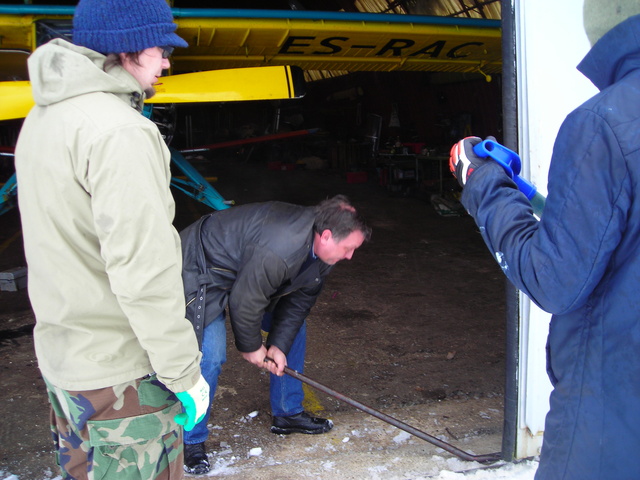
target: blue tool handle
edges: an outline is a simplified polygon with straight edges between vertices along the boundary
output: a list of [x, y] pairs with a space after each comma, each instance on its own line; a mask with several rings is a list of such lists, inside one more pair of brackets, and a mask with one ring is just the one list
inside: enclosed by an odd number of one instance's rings
[[518, 175], [521, 170], [521, 161], [519, 155], [495, 141], [491, 140], [484, 140], [473, 147], [474, 153], [480, 157], [490, 157], [503, 167], [508, 176], [515, 182], [521, 192], [530, 200], [535, 196], [537, 190], [535, 186], [523, 178]]
[[536, 194], [537, 190], [535, 186], [525, 179], [517, 175], [512, 178], [516, 184], [521, 192], [524, 193], [528, 200], [531, 200]]
[[510, 178], [513, 178], [521, 172], [521, 162], [520, 158], [516, 153], [493, 140], [484, 140], [473, 147], [475, 154], [481, 157], [490, 157], [493, 159], [503, 167]]

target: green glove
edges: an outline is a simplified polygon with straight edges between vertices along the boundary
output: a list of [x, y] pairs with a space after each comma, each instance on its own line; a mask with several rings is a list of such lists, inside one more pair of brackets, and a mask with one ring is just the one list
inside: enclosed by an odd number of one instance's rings
[[200, 375], [199, 379], [193, 387], [186, 391], [176, 393], [176, 395], [183, 405], [184, 412], [175, 416], [174, 419], [179, 425], [183, 425], [186, 431], [191, 431], [195, 426], [204, 416], [207, 412], [210, 406], [209, 398], [210, 388], [204, 377]]

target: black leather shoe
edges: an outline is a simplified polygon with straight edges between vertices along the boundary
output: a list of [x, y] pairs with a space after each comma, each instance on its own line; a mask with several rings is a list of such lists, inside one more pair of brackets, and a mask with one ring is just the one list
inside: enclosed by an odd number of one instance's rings
[[194, 475], [202, 475], [207, 473], [210, 471], [211, 467], [206, 454], [204, 442], [203, 443], [191, 444], [184, 444], [184, 472]]
[[305, 412], [300, 413], [295, 415], [283, 417], [273, 417], [271, 432], [277, 434], [289, 434], [293, 433], [314, 434], [320, 434], [325, 433], [332, 429], [334, 423], [330, 420], [311, 416]]

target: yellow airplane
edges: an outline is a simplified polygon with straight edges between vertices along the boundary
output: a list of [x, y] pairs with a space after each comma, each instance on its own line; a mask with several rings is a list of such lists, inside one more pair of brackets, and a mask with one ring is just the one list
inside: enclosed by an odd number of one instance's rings
[[[359, 13], [274, 10], [176, 9], [172, 11], [178, 25], [178, 34], [189, 42], [189, 47], [176, 50], [172, 59], [173, 73], [196, 72], [179, 78], [166, 77], [154, 103], [205, 102], [294, 98], [304, 95], [300, 74], [290, 69], [251, 70], [244, 67], [294, 66], [307, 70], [378, 71], [427, 71], [479, 73], [489, 80], [491, 75], [502, 71], [500, 21], [483, 19]], [[41, 43], [56, 36], [71, 38], [71, 22], [74, 6], [0, 5], [0, 80], [27, 80], [26, 57]], [[0, 120], [23, 117], [31, 105], [27, 83], [0, 82]], [[223, 73], [219, 70], [242, 68]], [[201, 71], [213, 69], [216, 73]]]
[[[174, 73], [179, 73], [228, 68], [286, 65], [295, 65], [305, 70], [388, 71], [395, 70], [408, 71], [481, 72], [488, 74], [501, 72], [501, 38], [500, 21], [474, 18], [444, 17], [366, 13], [326, 12], [295, 10], [187, 9], [173, 8], [178, 28], [177, 33], [189, 42], [189, 47], [176, 50], [172, 59]], [[40, 43], [55, 36], [71, 37], [73, 6], [13, 5], [0, 5], [0, 52], [13, 53], [14, 58], [0, 56], [0, 72], [15, 67], [17, 52], [30, 53]]]
[[[189, 75], [165, 77], [154, 103], [200, 102], [295, 98], [305, 94], [300, 74], [295, 68], [255, 70], [246, 67], [294, 66], [306, 70], [373, 71], [428, 71], [478, 73], [490, 80], [490, 75], [501, 71], [501, 34], [499, 21], [482, 19], [362, 13], [272, 10], [196, 9], [173, 8], [178, 28], [177, 33], [188, 41], [190, 47], [176, 50], [172, 58], [173, 73]], [[17, 5], [0, 5], [0, 80], [27, 80], [26, 58], [38, 45], [56, 36], [71, 38], [73, 6]], [[0, 120], [23, 116], [29, 107], [28, 83], [0, 82]], [[222, 69], [235, 69], [223, 74]]]
[[[500, 21], [472, 18], [435, 17], [431, 16], [287, 10], [189, 9], [173, 8], [173, 13], [178, 26], [177, 33], [189, 42], [189, 47], [176, 50], [172, 57], [173, 75], [162, 78], [152, 103], [187, 103], [300, 98], [305, 92], [303, 70], [378, 71], [422, 71], [476, 73], [490, 80], [490, 75], [501, 72], [501, 38]], [[0, 120], [23, 118], [33, 105], [26, 67], [26, 58], [39, 45], [55, 37], [71, 38], [74, 6], [20, 5], [0, 5]], [[214, 208], [225, 208], [219, 202]]]
[[274, 65], [296, 65], [306, 70], [386, 71], [394, 70], [419, 71], [475, 72], [480, 69], [490, 74], [501, 71], [501, 34], [499, 21], [480, 19], [363, 13], [291, 11], [185, 9], [174, 9], [179, 33], [191, 45], [174, 58], [176, 71], [185, 70]]
[[[149, 103], [157, 104], [172, 103], [186, 103], [286, 99], [303, 97], [305, 88], [302, 70], [294, 66], [273, 66], [271, 67], [260, 67], [217, 70], [166, 76], [161, 78], [159, 83], [155, 85], [156, 94]], [[0, 97], [2, 101], [0, 108], [0, 120], [6, 120], [24, 118], [34, 104], [29, 81], [0, 82]]]

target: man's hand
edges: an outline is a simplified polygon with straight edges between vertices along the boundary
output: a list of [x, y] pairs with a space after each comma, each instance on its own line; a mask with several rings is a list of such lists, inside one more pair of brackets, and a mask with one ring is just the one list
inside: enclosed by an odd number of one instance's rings
[[199, 379], [193, 387], [187, 391], [175, 393], [183, 405], [184, 411], [173, 418], [177, 423], [184, 426], [185, 430], [191, 431], [200, 420], [204, 417], [210, 406], [209, 399], [210, 387], [202, 375], [200, 375]]
[[276, 375], [281, 376], [284, 374], [284, 368], [286, 365], [286, 357], [279, 348], [272, 346], [267, 350], [263, 345], [260, 349], [253, 352], [248, 352], [242, 353], [243, 358], [253, 364], [261, 368], [263, 368]]
[[261, 368], [267, 368], [266, 365], [265, 359], [267, 356], [267, 350], [263, 345], [259, 349], [253, 352], [241, 352], [242, 357], [249, 362]]
[[[278, 347], [274, 346], [270, 346], [268, 353], [268, 357], [273, 360], [269, 362], [270, 365], [270, 372], [278, 376], [284, 375], [284, 368], [287, 364], [286, 356]], [[271, 366], [275, 366], [275, 370], [271, 368]]]
[[460, 185], [464, 187], [472, 173], [478, 168], [490, 160], [478, 156], [473, 152], [473, 147], [482, 141], [479, 137], [467, 137], [452, 146], [450, 153], [449, 166], [452, 173], [457, 179]]

